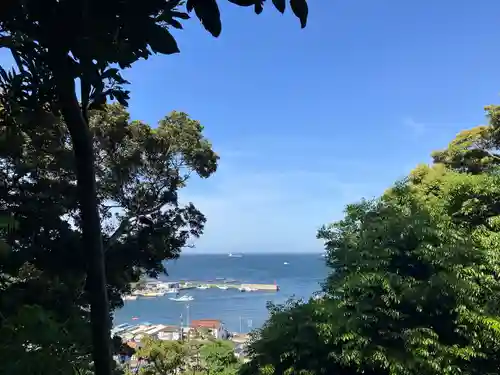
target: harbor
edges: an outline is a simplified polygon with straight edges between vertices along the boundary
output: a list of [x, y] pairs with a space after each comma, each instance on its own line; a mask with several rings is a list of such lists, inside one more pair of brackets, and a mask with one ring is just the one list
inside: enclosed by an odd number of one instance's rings
[[242, 283], [235, 280], [221, 280], [197, 281], [187, 281], [165, 282], [155, 280], [139, 283], [134, 286], [130, 295], [123, 296], [123, 300], [134, 300], [140, 297], [144, 298], [161, 297], [169, 295], [171, 300], [183, 302], [191, 301], [193, 297], [186, 295], [180, 296], [181, 292], [196, 289], [200, 290], [211, 289], [217, 289], [224, 290], [233, 289], [243, 292], [276, 292], [280, 290], [278, 283], [271, 284], [249, 283]]
[[180, 288], [181, 290], [186, 289], [206, 289], [210, 288], [227, 289], [237, 289], [242, 292], [253, 291], [279, 291], [279, 286], [275, 283], [271, 284], [249, 283], [240, 283], [233, 281], [222, 282], [218, 281], [188, 281], [184, 282], [179, 282]]
[[[221, 320], [230, 332], [249, 332], [262, 326], [269, 316], [266, 306], [269, 302], [277, 304], [285, 303], [290, 297], [309, 299], [320, 287], [318, 283], [325, 272], [323, 259], [319, 256], [303, 255], [246, 255], [242, 258], [230, 257], [225, 254], [219, 255], [188, 255], [166, 265], [169, 276], [160, 275], [158, 279], [145, 278], [134, 284], [124, 299], [124, 306], [114, 312], [114, 325], [147, 322], [179, 325], [181, 314], [185, 321], [189, 313], [190, 320], [195, 319], [215, 318]], [[285, 261], [290, 264], [284, 266]]]

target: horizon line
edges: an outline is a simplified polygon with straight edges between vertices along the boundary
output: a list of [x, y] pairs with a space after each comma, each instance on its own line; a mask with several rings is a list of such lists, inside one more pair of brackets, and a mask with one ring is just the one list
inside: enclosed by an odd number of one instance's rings
[[262, 251], [232, 252], [225, 252], [203, 251], [198, 252], [196, 251], [183, 251], [178, 255], [226, 255], [226, 257], [230, 253], [237, 255], [266, 255], [287, 254], [296, 255], [317, 254], [321, 254], [325, 251], [272, 251], [266, 252]]

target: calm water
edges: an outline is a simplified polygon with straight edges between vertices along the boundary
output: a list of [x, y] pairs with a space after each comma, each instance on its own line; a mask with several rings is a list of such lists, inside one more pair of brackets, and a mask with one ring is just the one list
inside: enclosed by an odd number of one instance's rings
[[[235, 279], [244, 283], [277, 283], [280, 287], [280, 292], [258, 292], [242, 293], [237, 290], [223, 290], [210, 288], [206, 290], [191, 290], [184, 292], [193, 296], [194, 300], [188, 303], [171, 301], [167, 296], [156, 298], [140, 298], [134, 301], [126, 301], [123, 308], [115, 312], [114, 324], [129, 323], [145, 321], [153, 323], [180, 324], [182, 318], [184, 323], [189, 319], [220, 319], [230, 331], [241, 331], [246, 332], [263, 324], [267, 318], [266, 301], [278, 303], [285, 302], [289, 297], [308, 298], [321, 288], [319, 284], [326, 277], [328, 270], [319, 254], [257, 254], [245, 255], [241, 258], [231, 257], [225, 255], [207, 255], [182, 255], [180, 259], [167, 263], [169, 275], [160, 278], [165, 281], [188, 280], [213, 280], [217, 278]], [[137, 316], [138, 320], [133, 322], [132, 318]]]

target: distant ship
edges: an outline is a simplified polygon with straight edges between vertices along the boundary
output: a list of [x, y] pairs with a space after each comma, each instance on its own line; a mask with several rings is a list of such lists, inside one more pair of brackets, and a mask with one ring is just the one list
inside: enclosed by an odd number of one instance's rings
[[231, 253], [231, 252], [227, 255], [230, 257], [236, 257], [240, 258], [243, 257], [243, 254], [235, 253]]

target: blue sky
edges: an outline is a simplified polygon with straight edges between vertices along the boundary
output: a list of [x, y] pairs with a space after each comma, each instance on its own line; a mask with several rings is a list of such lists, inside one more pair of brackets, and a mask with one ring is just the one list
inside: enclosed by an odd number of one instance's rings
[[221, 158], [218, 172], [208, 180], [192, 180], [182, 197], [194, 202], [208, 217], [205, 235], [197, 243], [196, 252], [263, 251], [321, 251], [321, 244], [315, 238], [317, 228], [322, 224], [341, 218], [344, 205], [364, 197], [376, 196], [420, 162], [428, 161], [431, 151], [445, 146], [458, 131], [484, 122], [483, 105], [500, 102], [500, 45], [500, 2], [488, 0], [478, 2], [444, 0], [438, 1], [354, 0], [310, 1], [309, 25], [303, 31], [290, 11], [281, 16], [268, 2], [263, 14], [255, 16], [250, 8], [239, 8], [222, 0], [223, 32], [219, 39], [212, 38], [194, 18], [186, 22], [185, 30], [175, 32], [181, 51], [179, 55], [153, 58], [139, 63], [124, 76], [132, 82], [131, 112], [133, 117], [153, 124], [171, 110], [183, 110], [202, 123]]

